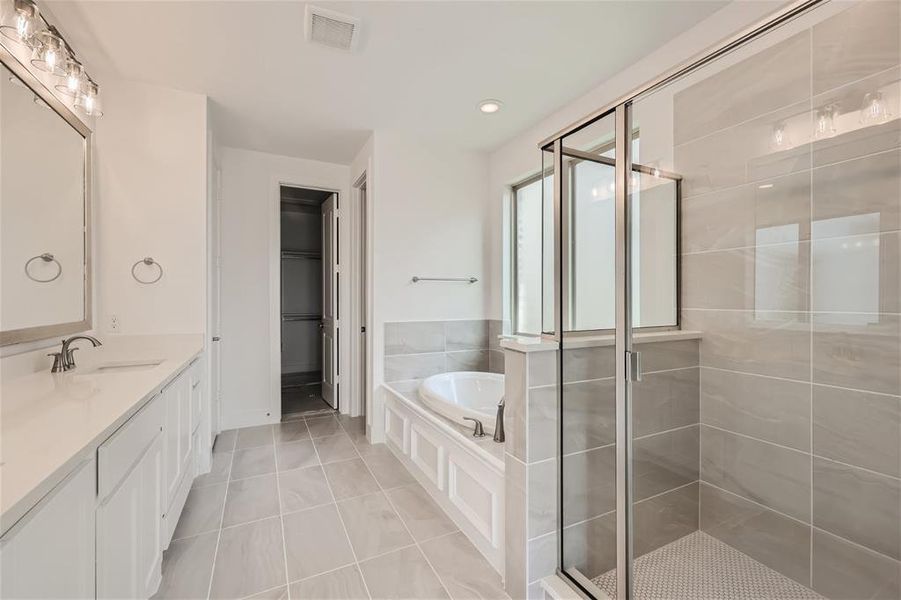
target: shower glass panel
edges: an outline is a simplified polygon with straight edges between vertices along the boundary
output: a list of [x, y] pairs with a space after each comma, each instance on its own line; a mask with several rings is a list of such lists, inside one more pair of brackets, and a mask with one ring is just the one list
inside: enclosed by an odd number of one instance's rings
[[[602, 307], [619, 300], [632, 311], [624, 319], [610, 319], [618, 337], [615, 349], [579, 331], [563, 335], [561, 361], [561, 570], [585, 592], [597, 598], [732, 599], [901, 599], [901, 87], [901, 2], [821, 2], [695, 69], [636, 96], [619, 107], [620, 147], [631, 150], [616, 157], [590, 131], [598, 122], [576, 131], [589, 139], [580, 145], [564, 134], [562, 147], [594, 152], [627, 184], [622, 216], [616, 211], [609, 232], [588, 199], [604, 171], [573, 159], [560, 165], [563, 221], [562, 312], [567, 329], [605, 329]], [[585, 232], [612, 238], [577, 250], [565, 244]], [[613, 375], [613, 363], [629, 350], [639, 355], [628, 370]], [[631, 269], [610, 270], [619, 251]], [[579, 270], [581, 251], [590, 257], [592, 269]], [[671, 290], [669, 303], [648, 304]], [[615, 511], [617, 498], [628, 498], [624, 511]]]

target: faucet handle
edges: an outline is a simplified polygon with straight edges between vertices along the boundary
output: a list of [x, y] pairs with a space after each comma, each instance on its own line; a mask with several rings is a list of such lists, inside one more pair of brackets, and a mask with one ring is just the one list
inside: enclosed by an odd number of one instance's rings
[[47, 354], [47, 356], [53, 357], [54, 361], [51, 369], [51, 373], [56, 373], [60, 372], [64, 370], [63, 366], [62, 355], [61, 351]]
[[474, 421], [474, 428], [473, 437], [485, 437], [486, 434], [484, 432], [483, 425], [481, 421], [477, 419], [469, 417], [463, 417], [464, 420], [470, 421]]
[[75, 347], [67, 350], [65, 357], [65, 361], [63, 366], [63, 370], [68, 370], [72, 369], [76, 367], [74, 356], [74, 352], [80, 348]]

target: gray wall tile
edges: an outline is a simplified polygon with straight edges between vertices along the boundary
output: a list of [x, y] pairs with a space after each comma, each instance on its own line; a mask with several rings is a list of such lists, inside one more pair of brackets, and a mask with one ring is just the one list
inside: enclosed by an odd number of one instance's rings
[[504, 380], [505, 408], [505, 431], [506, 435], [505, 450], [524, 463], [527, 459], [527, 410], [528, 394], [526, 374], [531, 364], [532, 356], [523, 353], [507, 350], [505, 354], [505, 365], [506, 371]]
[[812, 588], [826, 597], [847, 600], [897, 600], [901, 595], [901, 564], [882, 555], [873, 552], [822, 531], [814, 528], [812, 543]]
[[818, 527], [896, 559], [901, 559], [901, 481], [856, 468], [821, 459], [815, 457], [813, 475], [813, 524]]
[[689, 427], [666, 432], [635, 440], [633, 444], [634, 451], [633, 466], [634, 472], [633, 487], [636, 500], [641, 500], [698, 480], [699, 474], [699, 435], [698, 426], [694, 425]]
[[579, 453], [563, 457], [563, 483], [565, 491], [562, 510], [564, 524], [571, 524], [604, 514], [615, 509], [615, 449], [612, 445], [602, 448]]
[[557, 525], [557, 464], [555, 460], [550, 460], [528, 466], [528, 511], [527, 534], [528, 538], [538, 537], [554, 531]]
[[491, 349], [489, 352], [489, 366], [488, 370], [493, 373], [503, 374], [505, 372], [504, 353], [502, 350]]
[[527, 462], [531, 463], [555, 457], [557, 453], [558, 425], [558, 399], [557, 386], [550, 387], [534, 388], [528, 390], [527, 435]]
[[584, 575], [590, 578], [595, 577], [608, 571], [616, 566], [616, 518], [615, 513], [610, 513], [597, 518], [565, 528], [563, 536], [563, 565], [565, 569], [577, 569]]
[[563, 374], [564, 382], [584, 381], [612, 377], [615, 373], [615, 352], [613, 346], [605, 346], [601, 347], [573, 348], [563, 349]]
[[896, 315], [860, 315], [819, 313], [813, 315], [813, 341], [812, 345], [813, 377], [814, 382], [848, 388], [894, 394], [898, 394], [901, 389], [901, 318]]
[[810, 451], [810, 384], [702, 367], [701, 408], [701, 422], [710, 425], [805, 451]]
[[901, 478], [901, 398], [892, 396], [814, 385], [813, 390], [813, 452], [818, 455]]
[[525, 465], [508, 454], [505, 458], [505, 546], [505, 587], [511, 598], [524, 598], [527, 582], [527, 509], [527, 494]]
[[700, 529], [728, 544], [766, 565], [805, 585], [809, 585], [810, 565], [810, 527], [766, 508], [701, 482], [700, 493]]
[[[641, 381], [632, 386], [633, 435], [639, 437], [699, 422], [699, 402], [700, 374], [698, 366], [683, 369], [644, 374]], [[610, 379], [608, 395], [603, 397], [607, 405], [607, 416], [603, 423], [612, 441], [615, 422], [615, 390]]]
[[489, 350], [467, 350], [465, 351], [451, 351], [446, 353], [446, 362], [445, 367], [447, 372], [466, 371], [472, 371], [487, 372], [489, 365]]
[[[563, 390], [563, 448], [565, 454], [612, 444], [615, 440], [615, 380], [611, 378], [598, 380], [565, 384]], [[552, 407], [556, 411], [556, 404]]]
[[901, 271], [899, 265], [899, 232], [856, 235], [852, 237], [833, 237], [825, 239], [815, 239], [812, 244], [813, 283], [812, 310], [819, 312], [875, 312], [894, 313], [901, 312]]
[[433, 354], [417, 354], [386, 356], [384, 360], [385, 368], [385, 382], [427, 378], [429, 376], [446, 372], [445, 352]]
[[439, 321], [431, 322], [390, 322], [385, 324], [385, 355], [413, 354], [439, 352], [445, 351], [445, 336], [444, 323]]
[[636, 503], [634, 507], [634, 555], [637, 557], [676, 540], [699, 529], [699, 486], [697, 482]]
[[660, 371], [699, 366], [699, 341], [696, 339], [675, 341], [644, 343], [639, 342], [635, 344], [635, 350], [642, 352], [642, 367], [644, 374]]
[[701, 480], [809, 523], [810, 513], [810, 455], [701, 425], [701, 444], [703, 448], [701, 459]]
[[[531, 387], [556, 384], [558, 379], [557, 368], [557, 350], [551, 351], [534, 352], [528, 353], [528, 385]], [[509, 357], [509, 350], [506, 355]]]
[[446, 351], [463, 350], [476, 350], [489, 348], [489, 322], [486, 320], [471, 320], [467, 321], [445, 321]]

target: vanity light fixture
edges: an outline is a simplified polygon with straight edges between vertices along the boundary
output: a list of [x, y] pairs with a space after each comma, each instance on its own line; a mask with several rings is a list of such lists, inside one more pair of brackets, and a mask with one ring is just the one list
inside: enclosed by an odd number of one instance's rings
[[73, 98], [77, 98], [79, 94], [84, 91], [87, 80], [83, 65], [72, 56], [66, 62], [66, 72], [65, 83], [56, 85], [57, 91]]
[[500, 100], [494, 99], [485, 99], [479, 103], [478, 107], [481, 112], [487, 114], [492, 114], [498, 112], [501, 108], [503, 104]]
[[789, 146], [785, 123], [780, 122], [774, 126], [772, 136], [772, 144], [775, 150], [782, 150]]
[[10, 14], [4, 18], [4, 24], [0, 26], [0, 34], [14, 42], [34, 49], [39, 43], [35, 35], [43, 25], [37, 5], [31, 0], [13, 0], [10, 4]]
[[31, 59], [31, 64], [36, 68], [42, 71], [58, 76], [66, 76], [65, 66], [67, 53], [65, 44], [55, 27], [51, 26], [47, 30], [39, 32], [37, 36], [40, 41], [40, 45], [35, 51], [35, 58]]
[[884, 102], [882, 92], [876, 92], [868, 93], [864, 96], [863, 105], [861, 111], [860, 122], [864, 125], [872, 125], [886, 122], [891, 116]]
[[817, 111], [815, 116], [814, 139], [820, 139], [834, 136], [836, 132], [835, 120], [837, 109], [836, 105], [828, 105]]
[[88, 80], [86, 84], [83, 92], [79, 94], [76, 100], [76, 106], [82, 110], [87, 116], [91, 116], [99, 118], [103, 115], [99, 102], [99, 86], [93, 80]]

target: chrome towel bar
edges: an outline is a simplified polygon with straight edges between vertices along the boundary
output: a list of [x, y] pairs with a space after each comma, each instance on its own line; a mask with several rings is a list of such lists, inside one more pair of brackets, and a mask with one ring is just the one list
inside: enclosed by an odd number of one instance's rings
[[461, 278], [431, 278], [427, 277], [413, 276], [411, 282], [416, 283], [423, 281], [458, 282], [467, 282], [471, 284], [476, 282], [479, 280], [475, 277]]

